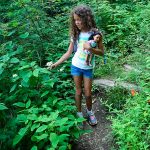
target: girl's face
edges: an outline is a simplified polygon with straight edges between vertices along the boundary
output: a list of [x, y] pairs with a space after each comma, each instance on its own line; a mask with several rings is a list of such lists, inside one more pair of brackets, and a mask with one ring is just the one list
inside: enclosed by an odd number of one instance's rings
[[99, 42], [100, 38], [100, 35], [98, 34], [93, 37], [93, 38], [95, 42]]
[[78, 15], [74, 14], [73, 16], [74, 18], [75, 24], [80, 31], [83, 31], [84, 30], [82, 20]]

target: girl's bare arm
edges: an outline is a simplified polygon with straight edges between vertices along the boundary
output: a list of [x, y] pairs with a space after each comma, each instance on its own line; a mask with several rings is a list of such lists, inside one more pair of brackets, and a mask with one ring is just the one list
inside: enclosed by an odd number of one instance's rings
[[104, 54], [104, 47], [102, 41], [102, 36], [98, 44], [98, 48], [91, 48], [90, 44], [88, 42], [84, 43], [84, 47], [83, 45], [84, 49], [90, 50], [89, 51], [94, 54], [103, 56]]
[[62, 56], [58, 61], [53, 64], [52, 64], [51, 68], [55, 68], [56, 67], [62, 63], [69, 58], [72, 53], [73, 49], [73, 42], [70, 42], [67, 52], [63, 55]]

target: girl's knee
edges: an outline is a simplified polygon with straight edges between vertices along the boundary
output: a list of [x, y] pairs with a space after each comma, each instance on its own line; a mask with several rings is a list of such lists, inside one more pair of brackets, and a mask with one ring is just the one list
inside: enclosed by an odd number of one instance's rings
[[78, 96], [82, 95], [82, 89], [76, 89], [76, 95], [80, 95]]

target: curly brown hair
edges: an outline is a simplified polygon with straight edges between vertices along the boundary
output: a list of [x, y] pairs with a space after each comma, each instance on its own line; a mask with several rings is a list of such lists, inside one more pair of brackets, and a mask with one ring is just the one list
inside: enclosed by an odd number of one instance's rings
[[80, 5], [76, 7], [75, 7], [71, 13], [70, 22], [70, 32], [71, 36], [75, 42], [78, 38], [80, 33], [80, 31], [77, 27], [75, 23], [74, 16], [74, 14], [78, 15], [82, 20], [82, 22], [85, 28], [90, 31], [91, 30], [95, 28], [96, 30], [96, 24], [94, 18], [94, 17], [91, 10], [88, 6], [84, 5]]

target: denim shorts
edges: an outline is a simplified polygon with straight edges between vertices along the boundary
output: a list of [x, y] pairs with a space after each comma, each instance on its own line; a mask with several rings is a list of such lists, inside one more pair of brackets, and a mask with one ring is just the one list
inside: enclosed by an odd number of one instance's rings
[[75, 66], [71, 65], [71, 75], [74, 76], [81, 76], [92, 79], [93, 77], [93, 69], [81, 69]]

